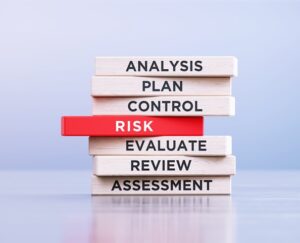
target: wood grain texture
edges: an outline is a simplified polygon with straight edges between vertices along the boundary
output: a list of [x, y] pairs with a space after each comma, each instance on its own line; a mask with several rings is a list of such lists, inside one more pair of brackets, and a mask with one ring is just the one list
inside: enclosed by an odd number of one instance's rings
[[[157, 56], [155, 57], [96, 57], [96, 75], [121, 76], [177, 76], [212, 77], [210, 76], [220, 77], [237, 76], [237, 60], [235, 57], [227, 56], [213, 56], [173, 57], [172, 56], [168, 57]], [[138, 63], [142, 63], [146, 68], [138, 69]], [[195, 62], [201, 62], [201, 68], [196, 68]], [[134, 69], [129, 69], [131, 61], [134, 66]], [[172, 63], [175, 63], [179, 65], [173, 66]], [[183, 66], [183, 62], [185, 62]]]
[[235, 98], [231, 96], [170, 96], [166, 97], [162, 96], [163, 97], [146, 97], [106, 98], [108, 97], [102, 98], [98, 97], [93, 99], [93, 115], [138, 115], [161, 116], [233, 116], [235, 113]]
[[94, 174], [98, 176], [171, 176], [183, 176], [222, 175], [234, 175], [236, 171], [236, 160], [235, 156], [202, 157], [182, 156], [94, 156], [93, 160], [94, 170]]
[[[231, 193], [231, 176], [217, 176], [195, 177], [102, 177], [92, 176], [92, 195], [162, 195], [184, 195], [229, 194]], [[201, 184], [201, 189], [197, 185]]]
[[89, 153], [92, 155], [170, 155], [207, 156], [224, 156], [232, 154], [232, 140], [230, 136], [183, 136], [179, 137], [169, 136], [164, 136], [160, 137], [138, 137], [134, 138], [124, 137], [109, 137], [105, 138], [101, 137], [89, 137]]
[[92, 91], [91, 89], [92, 96], [98, 97], [109, 96], [189, 96], [212, 95], [231, 96], [231, 77], [221, 77], [217, 78], [213, 77], [204, 77], [198, 78], [184, 77], [180, 78], [174, 77], [175, 78], [165, 77], [142, 77], [120, 76], [94, 76], [92, 79]]

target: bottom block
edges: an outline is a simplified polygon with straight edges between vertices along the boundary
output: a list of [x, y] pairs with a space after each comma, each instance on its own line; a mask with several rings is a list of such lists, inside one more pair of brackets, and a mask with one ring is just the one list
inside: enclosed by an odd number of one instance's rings
[[229, 176], [183, 177], [113, 177], [102, 177], [92, 176], [92, 195], [155, 195], [163, 194], [170, 195], [187, 194], [185, 195], [216, 194], [231, 194], [231, 177]]

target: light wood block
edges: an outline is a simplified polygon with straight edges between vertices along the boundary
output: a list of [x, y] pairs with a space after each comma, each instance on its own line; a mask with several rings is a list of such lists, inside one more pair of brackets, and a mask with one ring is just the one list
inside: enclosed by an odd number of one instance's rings
[[89, 137], [89, 153], [92, 155], [171, 155], [208, 156], [223, 156], [232, 154], [232, 140], [230, 136], [183, 136], [179, 137], [173, 136], [164, 136], [160, 137], [138, 137], [134, 138], [124, 137], [109, 137], [105, 138], [101, 137]]
[[217, 176], [195, 177], [102, 177], [92, 176], [92, 195], [154, 195], [158, 194], [170, 195], [185, 194], [190, 195], [194, 194], [198, 195], [205, 194], [231, 194], [231, 180], [230, 176]]
[[221, 77], [217, 78], [213, 77], [203, 77], [199, 78], [183, 77], [179, 78], [175, 77], [174, 78], [166, 77], [142, 77], [120, 76], [94, 76], [92, 79], [92, 96], [158, 96], [199, 96], [204, 95], [211, 96], [216, 95], [227, 96], [231, 95], [231, 77]]
[[220, 175], [234, 175], [236, 171], [236, 160], [235, 156], [202, 157], [180, 156], [94, 156], [93, 160], [94, 170], [94, 174], [98, 176], [171, 176], [187, 176]]
[[143, 97], [109, 98], [93, 98], [93, 115], [138, 115], [161, 116], [233, 116], [235, 113], [235, 101], [234, 97], [230, 96], [173, 96], [165, 97]]
[[179, 76], [212, 77], [210, 76], [220, 77], [237, 76], [237, 60], [235, 57], [227, 56], [199, 56], [187, 57], [158, 56], [154, 57], [96, 57], [96, 75], [121, 76]]

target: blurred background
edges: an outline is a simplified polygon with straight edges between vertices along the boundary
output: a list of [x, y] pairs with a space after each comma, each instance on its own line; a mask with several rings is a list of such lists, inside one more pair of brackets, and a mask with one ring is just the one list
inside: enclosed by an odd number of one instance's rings
[[0, 140], [1, 156], [0, 169], [40, 170], [75, 169], [91, 169], [91, 160], [88, 154], [88, 140], [84, 137], [60, 137], [60, 116], [65, 115], [91, 115], [90, 83], [95, 67], [95, 56], [160, 55], [235, 55], [239, 60], [239, 76], [233, 81], [233, 94], [236, 98], [236, 117], [208, 118], [205, 125], [206, 133], [210, 135], [232, 135], [234, 153], [237, 157], [237, 169], [299, 169], [300, 128], [300, 73], [299, 69], [300, 49], [300, 1], [206, 1], [176, 0], [170, 1], [144, 0], [76, 1], [0, 0], [0, 105], [1, 113]]

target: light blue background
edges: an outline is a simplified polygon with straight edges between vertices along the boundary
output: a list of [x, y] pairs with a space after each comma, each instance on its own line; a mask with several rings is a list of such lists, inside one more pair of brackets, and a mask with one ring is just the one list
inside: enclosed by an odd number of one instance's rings
[[149, 55], [233, 55], [239, 58], [239, 76], [233, 81], [233, 92], [236, 97], [236, 118], [210, 118], [206, 120], [206, 132], [211, 135], [232, 135], [234, 154], [238, 157], [238, 169], [289, 169], [300, 168], [299, 144], [300, 104], [300, 47], [300, 1], [294, 1], [116, 1], [37, 1], [1, 0], [0, 15], [0, 47], [1, 115], [0, 136], [1, 160], [0, 169], [82, 169], [91, 168], [91, 159], [88, 154], [87, 138], [79, 137], [60, 137], [60, 116], [65, 115], [91, 115], [90, 81], [94, 71], [94, 60], [96, 56]]

